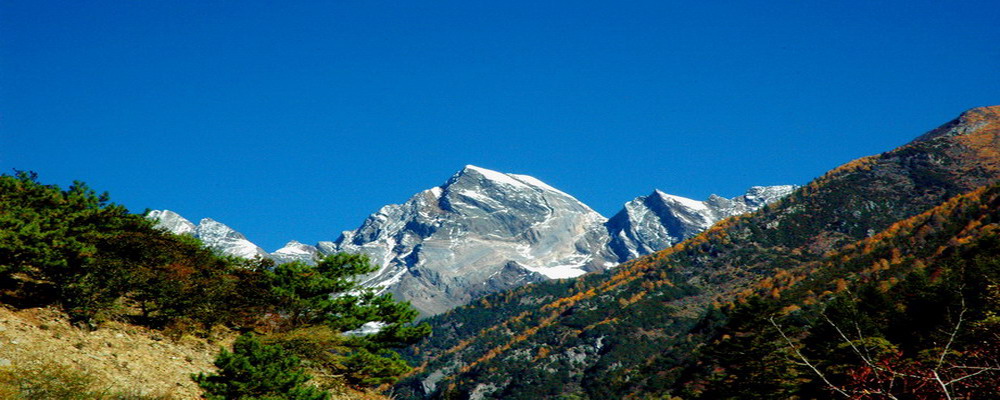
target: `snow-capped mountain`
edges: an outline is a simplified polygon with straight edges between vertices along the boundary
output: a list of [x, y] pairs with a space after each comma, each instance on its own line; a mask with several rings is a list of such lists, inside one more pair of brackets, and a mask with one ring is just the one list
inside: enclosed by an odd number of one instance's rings
[[284, 263], [296, 261], [301, 261], [309, 264], [313, 263], [321, 257], [320, 251], [314, 246], [305, 244], [292, 240], [280, 249], [270, 254], [270, 257], [278, 263]]
[[367, 253], [382, 269], [368, 278], [367, 284], [383, 286], [400, 297], [410, 301], [424, 313], [434, 314], [465, 304], [482, 294], [505, 289], [546, 278], [567, 278], [614, 265], [615, 257], [606, 250], [607, 234], [602, 228], [605, 218], [573, 197], [529, 176], [501, 173], [469, 165], [442, 185], [420, 192], [403, 204], [386, 206], [370, 216], [357, 230], [344, 232], [336, 242], [321, 242], [318, 247], [324, 252], [341, 251]]
[[714, 195], [704, 202], [664, 193], [658, 190], [649, 195], [639, 197], [625, 204], [622, 210], [610, 219], [607, 224], [608, 231], [611, 238], [609, 245], [621, 262], [654, 252], [669, 247], [701, 232], [722, 219], [754, 211], [763, 206], [786, 196], [798, 187], [793, 185], [753, 186], [743, 195], [730, 199]]
[[245, 258], [264, 257], [269, 257], [268, 253], [250, 241], [242, 234], [226, 225], [206, 217], [195, 225], [175, 212], [168, 210], [154, 210], [148, 213], [146, 217], [157, 221], [157, 226], [176, 234], [189, 234], [199, 239], [208, 247], [219, 251], [224, 254]]
[[573, 197], [530, 176], [503, 173], [469, 165], [441, 185], [418, 193], [404, 203], [387, 205], [368, 217], [357, 229], [343, 232], [336, 241], [321, 241], [315, 247], [293, 241], [269, 255], [230, 227], [206, 218], [197, 226], [171, 211], [153, 211], [147, 217], [158, 220], [159, 225], [173, 232], [191, 234], [224, 253], [245, 257], [266, 256], [278, 262], [302, 261], [310, 264], [323, 255], [338, 252], [365, 253], [381, 268], [363, 279], [366, 286], [380, 287], [413, 304], [424, 315], [437, 314], [468, 303], [481, 295], [541, 280], [573, 277], [614, 266], [621, 262], [668, 247], [702, 231], [721, 219], [755, 210], [790, 193], [795, 186], [753, 187], [744, 195], [729, 199], [714, 195], [704, 202], [655, 191], [626, 203], [623, 209], [609, 220]]
[[176, 213], [169, 210], [151, 210], [146, 216], [146, 218], [157, 221], [156, 226], [173, 233], [181, 235], [184, 234], [195, 235], [197, 228], [193, 223]]

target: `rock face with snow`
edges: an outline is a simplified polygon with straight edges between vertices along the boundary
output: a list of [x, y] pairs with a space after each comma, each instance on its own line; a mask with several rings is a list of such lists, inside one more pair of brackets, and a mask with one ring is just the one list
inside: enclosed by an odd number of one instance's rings
[[368, 278], [367, 284], [381, 286], [412, 303], [425, 314], [436, 314], [467, 303], [481, 294], [510, 288], [541, 279], [572, 277], [613, 265], [616, 257], [606, 249], [607, 233], [603, 228], [605, 218], [571, 196], [528, 176], [501, 173], [473, 166], [467, 166], [442, 185], [419, 193], [403, 204], [386, 206], [370, 216], [357, 230], [344, 232], [336, 242], [321, 242], [319, 246], [323, 252], [341, 251], [367, 253], [382, 269]]
[[280, 263], [295, 261], [313, 263], [322, 255], [340, 252], [365, 253], [380, 267], [378, 271], [363, 278], [365, 286], [382, 288], [411, 303], [424, 315], [437, 314], [468, 303], [481, 295], [547, 279], [568, 278], [615, 266], [621, 262], [666, 248], [698, 233], [724, 218], [753, 211], [792, 192], [795, 186], [752, 187], [744, 195], [729, 199], [714, 195], [704, 202], [655, 191], [626, 203], [623, 209], [609, 220], [571, 196], [529, 176], [503, 173], [469, 165], [440, 186], [418, 193], [402, 204], [387, 205], [368, 217], [358, 229], [343, 232], [336, 241], [323, 241], [314, 246], [292, 241], [270, 255], [231, 228], [207, 218], [196, 226], [172, 211], [152, 211], [147, 217], [158, 220], [158, 225], [175, 233], [190, 234], [223, 253], [243, 257], [269, 257]]
[[193, 223], [176, 213], [169, 210], [151, 210], [146, 216], [146, 218], [157, 221], [156, 226], [176, 234], [183, 234], [194, 235], [197, 228]]
[[247, 239], [244, 235], [226, 225], [208, 218], [202, 219], [197, 226], [178, 214], [168, 210], [153, 210], [146, 215], [146, 217], [157, 221], [156, 226], [176, 234], [187, 234], [198, 238], [208, 247], [225, 254], [244, 258], [269, 257], [268, 253]]
[[227, 254], [245, 258], [263, 257], [267, 257], [268, 253], [258, 246], [251, 242], [242, 234], [234, 230], [226, 225], [208, 218], [203, 218], [199, 223], [195, 236], [200, 239], [209, 247], [220, 250]]
[[317, 247], [300, 243], [300, 242], [293, 240], [280, 249], [270, 254], [270, 257], [278, 263], [286, 263], [296, 261], [300, 261], [309, 264], [315, 263], [321, 256]]
[[639, 197], [625, 204], [624, 208], [607, 222], [607, 227], [611, 239], [609, 246], [621, 262], [654, 252], [669, 247], [701, 232], [722, 219], [754, 211], [763, 206], [786, 196], [797, 188], [792, 185], [752, 187], [743, 195], [730, 199], [714, 195], [704, 202], [667, 194], [656, 189], [651, 195]]

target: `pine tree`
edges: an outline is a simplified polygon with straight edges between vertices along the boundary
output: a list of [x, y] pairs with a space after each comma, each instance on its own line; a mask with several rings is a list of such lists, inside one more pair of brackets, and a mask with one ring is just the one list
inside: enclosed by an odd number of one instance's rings
[[240, 336], [233, 345], [233, 352], [222, 349], [214, 363], [219, 370], [217, 374], [200, 374], [192, 375], [192, 379], [205, 391], [204, 397], [210, 400], [326, 400], [329, 395], [313, 387], [303, 385], [312, 378], [303, 371], [298, 358], [287, 353], [280, 347], [261, 343], [251, 332]]
[[[378, 323], [378, 333], [345, 336], [341, 348], [332, 352], [336, 360], [316, 359], [308, 354], [297, 353], [312, 363], [322, 365], [345, 379], [348, 384], [359, 386], [371, 386], [391, 382], [411, 368], [398, 354], [390, 350], [415, 343], [431, 332], [428, 324], [411, 325], [419, 313], [407, 302], [395, 300], [390, 293], [378, 294], [374, 288], [362, 288], [355, 277], [379, 270], [377, 265], [372, 265], [367, 255], [340, 253], [328, 255], [314, 266], [296, 262], [279, 265], [269, 272], [271, 292], [280, 311], [287, 319], [286, 333], [321, 325], [340, 333], [356, 330], [368, 323]], [[275, 344], [285, 346], [279, 339]], [[298, 346], [289, 346], [294, 350]]]
[[79, 322], [92, 322], [96, 316], [109, 308], [130, 287], [127, 269], [120, 268], [118, 261], [127, 259], [130, 255], [118, 252], [108, 246], [126, 232], [152, 231], [152, 224], [139, 216], [130, 214], [124, 207], [111, 203], [107, 193], [98, 194], [82, 182], [75, 182], [65, 191], [54, 185], [44, 185], [38, 182], [36, 173], [19, 171], [13, 176], [0, 174], [0, 282], [0, 288], [12, 295], [7, 301], [29, 306], [45, 305], [55, 302], [60, 302], [73, 319]]

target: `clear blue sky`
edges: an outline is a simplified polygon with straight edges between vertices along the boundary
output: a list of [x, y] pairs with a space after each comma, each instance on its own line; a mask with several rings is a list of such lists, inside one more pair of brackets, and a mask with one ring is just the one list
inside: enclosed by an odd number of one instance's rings
[[893, 148], [975, 106], [1000, 104], [1000, 3], [994, 1], [780, 1], [776, 2], [552, 1], [368, 1], [266, 2], [244, 1], [29, 1], [0, 1], [0, 169], [37, 170], [43, 182], [64, 185], [79, 178], [133, 210], [170, 208], [193, 220], [208, 216], [229, 224], [272, 252], [290, 238], [308, 243], [335, 239], [341, 230], [353, 229], [383, 204], [403, 202], [413, 193], [440, 184], [465, 164], [536, 176], [610, 216], [626, 201], [655, 189], [702, 200], [711, 193], [734, 197], [750, 185], [801, 184], [846, 161]]

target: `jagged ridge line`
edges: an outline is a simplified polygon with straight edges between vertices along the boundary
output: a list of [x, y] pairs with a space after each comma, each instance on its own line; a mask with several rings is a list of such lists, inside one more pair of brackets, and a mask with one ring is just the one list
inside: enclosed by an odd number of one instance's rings
[[[596, 287], [586, 291], [582, 291], [574, 295], [558, 299], [544, 306], [540, 310], [551, 308], [556, 315], [575, 305], [580, 301], [592, 298], [599, 294], [603, 294], [642, 277], [654, 267], [666, 269], [673, 267], [667, 258], [679, 252], [707, 242], [713, 239], [721, 239], [729, 234], [727, 229], [769, 207], [777, 207], [784, 199], [753, 212], [728, 218], [717, 223], [707, 230], [693, 237], [664, 250], [626, 262], [618, 266], [614, 275]], [[880, 157], [879, 155], [870, 155], [853, 160], [829, 171], [785, 198], [790, 198], [800, 193], [804, 196], [814, 195], [817, 188], [835, 178], [858, 171], [871, 169]], [[463, 368], [466, 372], [481, 362], [494, 358], [517, 343], [533, 335], [543, 328], [550, 326], [556, 318], [542, 318], [539, 325], [529, 328], [530, 334], [518, 340], [513, 339], [488, 351], [488, 355], [496, 350], [496, 354], [484, 360], [481, 357]], [[529, 310], [518, 315], [516, 320], [506, 321], [496, 327], [506, 327], [510, 323], [517, 322], [525, 318]], [[421, 365], [424, 366], [454, 352], [446, 352]], [[474, 338], [466, 344], [456, 351], [463, 349], [473, 342]], [[441, 379], [445, 381], [453, 379], [454, 374]], [[900, 150], [911, 146], [905, 144]]]
[[[667, 249], [626, 262], [618, 266], [614, 275], [597, 286], [570, 296], [561, 298], [541, 307], [540, 310], [553, 309], [549, 316], [542, 318], [539, 324], [532, 327], [505, 343], [491, 349], [475, 361], [461, 368], [460, 373], [467, 372], [480, 363], [489, 360], [511, 348], [515, 344], [526, 339], [554, 322], [562, 312], [582, 301], [610, 291], [643, 277], [654, 268], [672, 268], [667, 258], [676, 253], [704, 243], [714, 238], [728, 236], [727, 228], [734, 226], [738, 222], [762, 210], [752, 212], [727, 218], [717, 223], [707, 230]], [[479, 336], [521, 321], [534, 311], [528, 310], [500, 324], [482, 330], [480, 334], [469, 340], [463, 341], [437, 356], [425, 361], [410, 374], [405, 376], [409, 377], [423, 371], [427, 365], [444, 357], [462, 350], [471, 345]], [[442, 378], [444, 382], [455, 377], [452, 375]]]

